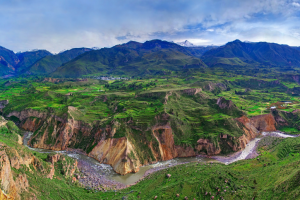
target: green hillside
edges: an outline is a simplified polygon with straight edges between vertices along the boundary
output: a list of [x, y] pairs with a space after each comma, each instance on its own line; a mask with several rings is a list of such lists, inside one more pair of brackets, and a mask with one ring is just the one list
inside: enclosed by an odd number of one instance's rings
[[49, 55], [41, 59], [36, 62], [31, 66], [28, 68], [23, 70], [23, 72], [25, 72], [29, 74], [39, 75], [42, 74], [46, 74], [50, 73], [54, 71], [60, 66], [65, 63], [73, 59], [79, 55], [89, 51], [91, 51], [91, 49], [85, 48], [73, 48], [75, 49], [68, 50], [58, 54], [54, 55]]
[[18, 57], [14, 54], [14, 52], [10, 50], [0, 46], [0, 76], [13, 73], [15, 69], [15, 67], [18, 63], [19, 61]]
[[201, 57], [208, 66], [229, 65], [235, 66], [236, 65], [243, 66], [248, 65], [252, 65], [257, 66], [257, 65], [280, 66], [286, 67], [291, 66], [300, 66], [300, 52], [295, 48], [291, 47], [287, 45], [281, 45], [273, 43], [260, 42], [256, 43], [251, 43], [243, 42], [236, 40], [227, 44], [218, 48], [205, 52], [203, 56]]
[[31, 51], [19, 53], [16, 54], [18, 57], [20, 61], [17, 65], [16, 67], [16, 71], [19, 72], [29, 67], [34, 64], [34, 63], [42, 58], [46, 57], [44, 56], [52, 55], [49, 51], [45, 50], [38, 50], [36, 51]]
[[173, 43], [159, 40], [152, 40], [144, 43], [130, 42], [126, 44], [120, 45], [110, 48], [104, 48], [96, 51], [92, 51], [82, 55], [58, 68], [58, 69], [50, 75], [56, 77], [77, 77], [94, 74], [105, 75], [109, 74], [114, 75], [136, 76], [148, 74], [163, 74], [169, 71], [176, 71], [191, 68], [202, 68], [207, 66], [199, 59], [195, 57], [185, 48]]

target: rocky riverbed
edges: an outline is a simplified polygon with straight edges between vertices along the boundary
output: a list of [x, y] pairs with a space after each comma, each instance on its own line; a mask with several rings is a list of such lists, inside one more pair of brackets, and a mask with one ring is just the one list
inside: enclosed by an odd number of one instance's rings
[[[92, 158], [88, 157], [85, 153], [79, 150], [69, 149], [65, 151], [61, 151], [57, 152], [70, 156], [78, 160], [78, 167], [80, 171], [80, 174], [76, 174], [78, 180], [82, 185], [88, 189], [100, 190], [102, 191], [113, 190], [117, 190], [125, 188], [135, 184], [154, 172], [174, 166], [191, 162], [207, 163], [208, 162], [221, 162], [227, 164], [235, 162], [239, 160], [255, 158], [258, 154], [256, 150], [258, 144], [262, 137], [268, 136], [277, 137], [298, 137], [294, 135], [290, 135], [280, 132], [263, 132], [260, 138], [256, 138], [251, 141], [247, 144], [246, 148], [240, 151], [227, 156], [213, 156], [211, 157], [199, 156], [187, 158], [177, 158], [170, 160], [156, 163], [151, 165], [145, 166], [140, 167], [140, 171], [136, 173], [131, 173], [124, 176], [115, 173], [110, 165], [102, 164]], [[26, 133], [24, 137], [24, 145], [27, 146], [27, 142], [30, 137], [31, 133]], [[55, 151], [40, 149], [28, 148], [44, 153], [49, 153]]]
[[123, 184], [113, 180], [108, 179], [105, 173], [99, 173], [99, 170], [102, 170], [100, 166], [97, 166], [98, 170], [95, 169], [95, 166], [92, 166], [92, 164], [86, 161], [82, 160], [78, 160], [78, 167], [81, 173], [78, 178], [78, 181], [87, 188], [105, 191], [108, 190], [116, 190], [121, 189], [126, 187], [127, 186]]

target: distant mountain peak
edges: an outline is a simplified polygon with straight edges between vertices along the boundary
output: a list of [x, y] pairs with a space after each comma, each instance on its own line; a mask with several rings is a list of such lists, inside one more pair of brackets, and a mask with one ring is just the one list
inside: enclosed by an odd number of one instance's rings
[[32, 53], [42, 51], [47, 52], [51, 53], [50, 52], [44, 49], [31, 49], [33, 50], [20, 51], [16, 52], [17, 55], [25, 53]]
[[178, 42], [177, 44], [181, 46], [188, 47], [193, 47], [197, 46], [187, 40], [183, 41], [185, 42]]
[[237, 39], [233, 41], [237, 42], [241, 42], [241, 40]]

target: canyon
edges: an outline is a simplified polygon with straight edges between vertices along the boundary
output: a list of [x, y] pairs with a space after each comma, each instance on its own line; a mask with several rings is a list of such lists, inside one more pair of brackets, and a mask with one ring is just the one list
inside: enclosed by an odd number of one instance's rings
[[[141, 162], [139, 154], [144, 152], [138, 149], [130, 136], [126, 137], [112, 138], [119, 130], [120, 125], [117, 121], [103, 127], [96, 126], [76, 120], [70, 117], [68, 119], [29, 109], [19, 112], [11, 112], [7, 117], [15, 116], [21, 120], [20, 128], [34, 133], [28, 143], [30, 147], [57, 150], [63, 150], [82, 147], [86, 154], [102, 163], [111, 165], [116, 172], [123, 175], [129, 173], [138, 171], [140, 166], [155, 163], [155, 162], [169, 160], [178, 157], [189, 157], [199, 155], [211, 156], [220, 154], [224, 145], [232, 152], [238, 151], [244, 148], [253, 139], [260, 135], [261, 132], [268, 131], [276, 131], [276, 122], [272, 113], [249, 118], [244, 116], [234, 119], [237, 126], [242, 130], [244, 134], [238, 137], [233, 136], [226, 134], [220, 134], [218, 139], [213, 141], [208, 138], [199, 138], [195, 147], [175, 145], [174, 140], [174, 132], [169, 122], [169, 118], [168, 114], [164, 114], [155, 118], [164, 118], [164, 124], [158, 123], [148, 128], [158, 144], [151, 141], [142, 145], [148, 146], [154, 159], [146, 159]], [[69, 106], [69, 113], [75, 109]], [[222, 108], [225, 109], [226, 105], [222, 103]], [[233, 106], [230, 102], [229, 108]]]

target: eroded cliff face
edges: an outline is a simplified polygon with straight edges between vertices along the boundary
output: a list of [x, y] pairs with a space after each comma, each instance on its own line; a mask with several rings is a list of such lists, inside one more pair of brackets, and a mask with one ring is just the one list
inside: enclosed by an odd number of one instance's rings
[[67, 177], [72, 177], [77, 170], [78, 172], [77, 164], [78, 166], [78, 164], [77, 160], [74, 160], [74, 162], [68, 162], [65, 157], [60, 154], [53, 154], [55, 155], [48, 154], [47, 159], [47, 161], [51, 163], [50, 166], [50, 173], [48, 173], [46, 177], [52, 180], [55, 173], [55, 166], [59, 160], [60, 161], [61, 161], [60, 165], [62, 165], [58, 168], [60, 168], [62, 173]]
[[133, 146], [130, 142], [126, 137], [121, 137], [123, 138], [110, 138], [105, 140], [101, 140], [93, 149], [88, 155], [91, 157], [95, 158], [97, 160], [102, 163], [108, 164], [112, 166], [116, 172], [123, 175], [131, 172], [135, 172], [139, 171], [139, 168], [141, 165], [139, 160], [133, 158], [138, 158]]
[[223, 97], [221, 97], [217, 99], [217, 105], [222, 109], [232, 109], [230, 108], [235, 107], [234, 103], [230, 100], [227, 100]]
[[276, 122], [274, 117], [271, 113], [269, 114], [256, 116], [251, 118], [250, 121], [251, 125], [253, 125], [257, 130], [262, 132], [264, 131], [268, 132], [269, 131], [276, 131]]
[[20, 156], [18, 152], [14, 149], [10, 148], [5, 145], [0, 143], [0, 174], [1, 186], [2, 190], [0, 196], [3, 196], [0, 198], [7, 199], [20, 199], [20, 195], [19, 194], [25, 191], [27, 191], [29, 184], [27, 179], [26, 174], [19, 174], [14, 180], [13, 174], [11, 168], [14, 168], [19, 169], [20, 165], [26, 165], [30, 170], [29, 166], [33, 161], [34, 163], [34, 158], [30, 156]]
[[213, 142], [208, 139], [202, 139], [202, 138], [198, 140], [197, 143], [196, 149], [199, 153], [199, 154], [211, 156], [213, 155], [220, 154], [221, 151], [221, 147], [220, 149], [219, 145], [214, 144]]
[[[155, 118], [159, 121], [165, 121], [164, 125], [159, 123], [149, 128], [152, 136], [155, 140], [144, 143], [150, 150], [153, 156], [152, 161], [148, 159], [141, 160], [142, 151], [137, 152], [137, 148], [131, 137], [113, 138], [116, 132], [120, 131], [118, 122], [114, 121], [110, 124], [103, 126], [92, 125], [76, 120], [72, 116], [77, 112], [74, 108], [70, 107], [68, 112], [70, 116], [66, 119], [53, 116], [49, 117], [49, 115], [32, 111], [19, 113], [15, 112], [10, 114], [18, 117], [23, 120], [20, 125], [23, 129], [30, 131], [35, 132], [28, 144], [36, 148], [41, 148], [57, 150], [63, 150], [69, 148], [77, 148], [82, 149], [88, 153], [88, 156], [92, 157], [102, 163], [109, 164], [113, 167], [116, 172], [123, 175], [132, 172], [137, 172], [140, 166], [155, 162], [169, 160], [178, 157], [189, 157], [201, 154], [210, 156], [220, 154], [224, 148], [228, 148], [232, 151], [237, 151], [244, 148], [248, 142], [256, 137], [263, 131], [275, 131], [276, 122], [272, 114], [257, 116], [250, 119], [244, 116], [236, 119], [237, 127], [243, 130], [243, 135], [239, 137], [235, 137], [225, 134], [221, 134], [217, 140], [212, 141], [206, 138], [199, 138], [194, 148], [189, 146], [179, 146], [174, 144], [174, 133], [168, 121], [170, 116], [166, 114]], [[231, 102], [220, 98], [217, 105], [222, 109], [236, 108]], [[200, 91], [196, 89], [185, 91], [188, 94], [194, 94]], [[126, 123], [130, 128], [131, 121]], [[158, 144], [156, 149], [156, 143]]]
[[221, 134], [219, 139], [217, 143], [209, 140], [210, 139], [202, 139], [202, 138], [197, 141], [197, 145], [195, 149], [197, 150], [199, 154], [204, 154], [210, 156], [220, 154], [222, 150], [221, 145], [225, 143], [228, 149], [228, 147], [233, 151], [238, 151], [245, 148], [248, 143], [253, 139], [260, 135], [264, 131], [268, 132], [269, 131], [276, 131], [276, 122], [272, 114], [265, 114], [267, 115], [262, 115], [249, 118], [248, 119], [245, 115], [235, 120], [243, 125], [239, 127], [243, 130], [244, 134], [238, 138], [225, 134]]
[[34, 117], [42, 119], [45, 119], [47, 117], [47, 113], [38, 111], [36, 110], [30, 109], [26, 109], [28, 110], [24, 110], [20, 112], [14, 111], [8, 114], [7, 117], [15, 116], [16, 117], [20, 119], [20, 121], [22, 121], [30, 117]]
[[0, 110], [1, 112], [4, 107], [5, 109], [5, 106], [10, 102], [7, 100], [1, 100], [0, 103]]
[[[13, 172], [11, 168], [20, 169], [21, 165], [26, 166], [26, 170], [35, 173], [32, 171], [38, 171], [46, 177], [52, 179], [54, 175], [55, 171], [55, 166], [58, 161], [61, 160], [61, 165], [59, 168], [63, 174], [67, 177], [72, 177], [77, 169], [77, 161], [73, 162], [67, 162], [65, 157], [64, 157], [59, 154], [52, 155], [48, 155], [48, 160], [50, 163], [50, 165], [43, 165], [39, 159], [32, 155], [19, 150], [19, 151], [4, 144], [0, 143], [0, 178], [1, 182], [0, 199], [21, 199], [20, 196], [21, 193], [30, 191], [28, 189], [30, 186], [29, 182], [25, 173], [21, 173], [16, 176]], [[31, 165], [33, 168], [32, 170]]]
[[250, 118], [250, 119], [245, 116], [238, 118], [237, 121], [241, 122], [244, 126], [244, 128], [243, 129], [245, 134], [243, 136], [239, 137], [240, 148], [242, 149], [246, 147], [247, 143], [258, 136], [262, 132], [276, 131], [276, 122], [274, 116], [271, 114], [264, 114], [266, 115], [261, 115]]
[[156, 160], [161, 161], [169, 160], [178, 157], [188, 157], [195, 156], [196, 154], [193, 149], [194, 148], [188, 147], [184, 147], [176, 145], [175, 146], [173, 134], [171, 126], [168, 123], [167, 125], [161, 126], [155, 126], [152, 128], [152, 132], [159, 144], [159, 155], [160, 156], [156, 155]]
[[[28, 146], [29, 145], [35, 148], [39, 148], [57, 150], [64, 150], [70, 146], [74, 146], [78, 145], [83, 142], [87, 143], [88, 142], [83, 140], [95, 141], [91, 143], [88, 143], [87, 148], [90, 146], [95, 145], [102, 137], [106, 137], [107, 135], [112, 134], [111, 127], [106, 127], [101, 129], [93, 130], [93, 127], [89, 124], [85, 123], [81, 121], [74, 120], [73, 116], [63, 118], [55, 116], [52, 116], [46, 113], [39, 113], [35, 111], [29, 110], [19, 112], [13, 112], [8, 115], [11, 116], [16, 116], [21, 120], [20, 127], [25, 130], [30, 131], [35, 133], [28, 142]], [[73, 108], [69, 108], [71, 114]], [[90, 133], [93, 132], [93, 134]]]
[[169, 160], [175, 157], [177, 157], [177, 152], [175, 148], [172, 130], [170, 126], [168, 125], [164, 126], [160, 126], [154, 127], [152, 128], [152, 132], [159, 144], [159, 148], [160, 154], [162, 160]]

